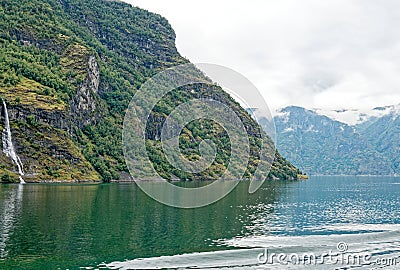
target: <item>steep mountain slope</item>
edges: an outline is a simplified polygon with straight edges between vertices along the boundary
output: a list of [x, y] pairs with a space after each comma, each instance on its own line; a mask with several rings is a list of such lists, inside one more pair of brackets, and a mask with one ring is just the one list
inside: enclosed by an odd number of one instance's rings
[[[151, 76], [170, 67], [189, 62], [177, 53], [175, 45], [175, 33], [164, 18], [121, 2], [102, 0], [23, 0], [19, 1], [5, 0], [0, 3], [0, 95], [8, 105], [12, 131], [16, 149], [25, 165], [27, 180], [105, 180], [118, 179], [127, 169], [123, 156], [121, 142], [121, 130], [126, 108], [138, 88]], [[150, 156], [160, 174], [169, 179], [175, 176], [182, 179], [215, 178], [226, 165], [230, 155], [228, 151], [229, 143], [222, 139], [226, 134], [214, 124], [193, 123], [183, 130], [182, 142], [188, 155], [195, 155], [201, 140], [205, 138], [213, 140], [220, 150], [214, 163], [206, 172], [195, 175], [188, 175], [170, 166], [160, 150], [158, 137], [162, 124], [169, 112], [179, 104], [193, 98], [212, 97], [230, 106], [246, 124], [246, 130], [251, 138], [251, 161], [247, 166], [247, 177], [253, 173], [259, 159], [260, 128], [240, 106], [219, 87], [209, 87], [201, 86], [195, 96], [186, 88], [177, 89], [153, 110], [146, 136]], [[277, 153], [270, 176], [294, 180], [300, 172]], [[15, 167], [5, 155], [0, 155], [2, 179], [16, 179]], [[193, 134], [194, 130], [198, 136], [183, 136]]]
[[311, 174], [334, 175], [391, 175], [399, 173], [398, 166], [399, 153], [398, 134], [399, 123], [390, 115], [380, 118], [375, 118], [369, 125], [361, 124], [353, 126], [337, 121], [313, 111], [298, 107], [291, 106], [282, 109], [278, 115], [274, 117], [277, 131], [277, 149], [297, 166], [306, 172]]
[[388, 160], [390, 161], [392, 171], [398, 175], [400, 172], [400, 105], [390, 106], [373, 109], [378, 110], [382, 112], [380, 116], [371, 118], [367, 121], [356, 126], [356, 128], [361, 135], [366, 139], [369, 145], [374, 146], [374, 149]]

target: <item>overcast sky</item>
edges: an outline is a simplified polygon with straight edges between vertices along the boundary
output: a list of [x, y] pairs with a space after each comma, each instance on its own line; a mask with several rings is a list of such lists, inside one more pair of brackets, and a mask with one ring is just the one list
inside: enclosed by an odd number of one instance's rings
[[180, 53], [194, 63], [203, 62], [219, 64], [229, 67], [241, 73], [251, 80], [262, 93], [272, 110], [289, 105], [298, 105], [310, 108], [337, 109], [364, 109], [379, 106], [400, 103], [400, 1], [396, 0], [300, 0], [203, 0], [199, 1], [167, 0], [124, 0], [134, 5], [162, 15], [168, 19], [177, 34], [177, 46]]

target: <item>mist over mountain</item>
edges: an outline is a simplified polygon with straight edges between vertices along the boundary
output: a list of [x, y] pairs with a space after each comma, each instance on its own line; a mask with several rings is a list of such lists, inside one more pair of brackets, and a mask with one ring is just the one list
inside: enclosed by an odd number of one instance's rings
[[[301, 107], [291, 106], [281, 109], [274, 118], [277, 134], [277, 147], [280, 152], [301, 169], [310, 174], [323, 175], [399, 175], [400, 147], [400, 106], [394, 106], [378, 107], [373, 109], [370, 114], [360, 113], [354, 110], [349, 114], [358, 114], [359, 118], [353, 125], [338, 121], [321, 113], [321, 110], [309, 110]], [[341, 109], [337, 114], [344, 114], [349, 112]]]

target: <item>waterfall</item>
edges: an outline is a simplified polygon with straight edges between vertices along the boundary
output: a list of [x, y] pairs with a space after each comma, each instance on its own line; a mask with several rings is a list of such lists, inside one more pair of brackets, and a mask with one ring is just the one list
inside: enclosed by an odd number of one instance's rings
[[11, 133], [9, 120], [7, 107], [5, 102], [3, 99], [4, 115], [4, 126], [2, 134], [2, 137], [3, 151], [6, 155], [6, 156], [11, 158], [13, 162], [17, 165], [18, 169], [20, 183], [24, 185], [25, 182], [22, 177], [24, 175], [23, 166], [23, 165], [19, 157], [15, 151], [12, 141], [12, 135]]

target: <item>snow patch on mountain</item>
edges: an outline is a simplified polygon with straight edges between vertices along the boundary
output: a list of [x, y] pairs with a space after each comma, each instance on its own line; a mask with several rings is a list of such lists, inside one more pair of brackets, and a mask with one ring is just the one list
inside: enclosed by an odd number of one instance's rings
[[[395, 118], [400, 115], [400, 104], [396, 105], [392, 105], [367, 109], [339, 109], [333, 110], [317, 108], [307, 109], [321, 115], [326, 116], [334, 120], [344, 123], [348, 125], [353, 126], [372, 120], [383, 117], [384, 116], [391, 115]], [[283, 122], [286, 123], [289, 119], [291, 113], [286, 111], [282, 110], [278, 110], [275, 116], [284, 118]]]
[[289, 121], [290, 115], [290, 111], [285, 111], [282, 109], [277, 111], [274, 117], [278, 117], [281, 118], [283, 123], [287, 123]]

